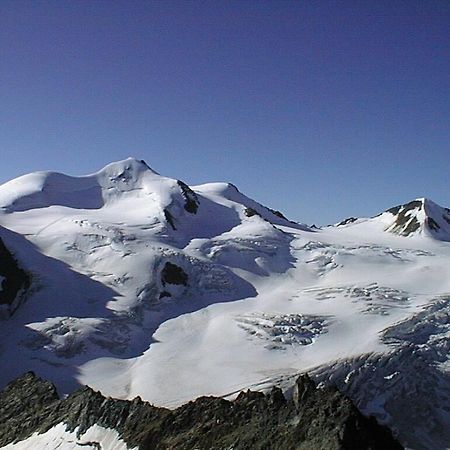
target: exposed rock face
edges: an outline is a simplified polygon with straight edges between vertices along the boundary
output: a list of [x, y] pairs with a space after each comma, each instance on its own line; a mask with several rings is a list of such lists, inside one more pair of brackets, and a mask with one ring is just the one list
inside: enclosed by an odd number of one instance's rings
[[394, 215], [395, 219], [394, 223], [389, 227], [389, 231], [397, 233], [401, 235], [408, 236], [416, 231], [420, 229], [420, 222], [416, 216], [416, 212], [421, 210], [422, 206], [422, 202], [420, 200], [416, 200], [408, 203], [404, 205], [400, 205], [389, 209], [387, 211]]
[[185, 199], [184, 209], [188, 212], [192, 214], [196, 214], [199, 206], [199, 202], [196, 192], [192, 191], [190, 187], [182, 181], [178, 180], [177, 182], [181, 190], [184, 201]]
[[161, 274], [162, 282], [164, 286], [166, 283], [178, 285], [182, 285], [187, 286], [188, 276], [182, 268], [170, 262], [166, 262]]
[[379, 425], [375, 419], [363, 417], [352, 403], [335, 389], [317, 389], [308, 376], [298, 378], [293, 401], [286, 400], [280, 389], [276, 388], [266, 395], [258, 392], [244, 391], [232, 402], [213, 397], [202, 397], [173, 411], [155, 407], [137, 398], [132, 401], [116, 400], [107, 398], [87, 387], [74, 393], [64, 400], [59, 400], [53, 385], [38, 378], [30, 372], [11, 383], [0, 395], [0, 446], [23, 439], [35, 432], [45, 432], [59, 423], [64, 422], [70, 431], [76, 430], [81, 435], [93, 424], [116, 429], [129, 447], [136, 447], [142, 450], [193, 449], [207, 449], [334, 450], [394, 450], [403, 448], [393, 437], [388, 429]]
[[164, 209], [164, 215], [167, 222], [169, 223], [173, 230], [176, 230], [176, 226], [175, 225], [173, 216], [168, 209]]
[[334, 225], [337, 227], [356, 225], [369, 221], [381, 221], [385, 231], [405, 237], [424, 235], [438, 240], [450, 242], [450, 209], [441, 206], [426, 198], [420, 198], [401, 205], [395, 206], [369, 219], [350, 217]]
[[25, 271], [20, 268], [17, 262], [5, 245], [2, 239], [0, 239], [0, 305], [7, 305], [8, 312], [12, 313], [16, 307], [15, 302], [20, 291], [28, 288], [30, 284], [30, 277]]
[[342, 226], [350, 224], [356, 222], [358, 219], [354, 217], [350, 217], [348, 218], [347, 218], [338, 223], [337, 226]]
[[50, 383], [38, 378], [33, 373], [29, 372], [8, 385], [0, 394], [0, 445], [2, 446], [10, 442], [22, 440], [35, 431], [40, 430], [40, 426], [43, 422], [48, 412], [52, 411], [52, 408], [58, 404], [59, 398], [55, 387]]
[[246, 209], [245, 207], [244, 213], [246, 217], [251, 217], [256, 215], [260, 216], [260, 215], [255, 209], [248, 207]]
[[409, 203], [391, 208], [385, 211], [392, 214], [394, 219], [391, 225], [386, 229], [391, 232], [405, 236], [410, 236], [420, 232], [426, 232], [435, 238], [446, 241], [450, 241], [450, 209], [442, 207], [428, 199], [423, 198], [409, 202]]

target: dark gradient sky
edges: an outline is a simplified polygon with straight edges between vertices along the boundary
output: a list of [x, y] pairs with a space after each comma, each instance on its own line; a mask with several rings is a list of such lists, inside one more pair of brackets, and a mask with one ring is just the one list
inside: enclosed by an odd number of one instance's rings
[[450, 1], [222, 1], [39, 1], [1, 0], [0, 11], [0, 182], [34, 170], [55, 170], [77, 175], [94, 172], [109, 162], [131, 156], [145, 159], [157, 172], [195, 184], [211, 181], [231, 181], [248, 195], [303, 222], [326, 224], [350, 215], [369, 216], [395, 204], [424, 196], [450, 207]]

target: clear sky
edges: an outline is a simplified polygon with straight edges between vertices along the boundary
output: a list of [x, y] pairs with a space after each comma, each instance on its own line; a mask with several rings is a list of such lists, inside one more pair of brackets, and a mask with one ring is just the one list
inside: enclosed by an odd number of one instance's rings
[[94, 172], [110, 162], [132, 156], [143, 159], [158, 172], [194, 184], [212, 181], [227, 181], [236, 184], [242, 192], [269, 206], [279, 209], [292, 219], [310, 223], [327, 224], [351, 215], [362, 216], [373, 215], [393, 205], [423, 196], [450, 207], [450, 2], [436, 0], [246, 1], [63, 1], [1, 0], [0, 5], [0, 183], [35, 170], [54, 170], [76, 175]]

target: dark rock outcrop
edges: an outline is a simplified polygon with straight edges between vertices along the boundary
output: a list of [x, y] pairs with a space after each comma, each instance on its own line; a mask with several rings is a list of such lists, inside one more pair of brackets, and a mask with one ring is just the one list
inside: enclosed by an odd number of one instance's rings
[[8, 385], [0, 394], [0, 447], [10, 442], [21, 440], [29, 436], [32, 432], [40, 430], [47, 414], [52, 411], [59, 402], [59, 398], [55, 386], [44, 380], [37, 378], [32, 372], [28, 372]]
[[196, 214], [199, 206], [199, 202], [197, 194], [186, 184], [178, 179], [177, 183], [181, 189], [182, 195], [185, 201], [184, 208], [186, 211], [192, 214]]
[[386, 211], [394, 216], [392, 224], [386, 230], [404, 236], [408, 236], [425, 231], [430, 235], [440, 240], [446, 241], [450, 241], [450, 213], [448, 208], [444, 208], [440, 206], [428, 199], [424, 198], [409, 202], [409, 203], [391, 208]]
[[391, 227], [392, 231], [396, 232], [401, 235], [408, 236], [416, 231], [420, 228], [420, 224], [416, 217], [409, 215], [415, 210], [419, 210], [422, 206], [422, 202], [419, 200], [415, 200], [403, 205], [396, 206], [387, 210], [389, 212], [395, 216], [395, 222]]
[[161, 273], [161, 277], [163, 286], [167, 284], [182, 285], [187, 286], [188, 282], [188, 276], [184, 270], [180, 267], [175, 264], [168, 262], [167, 261]]
[[23, 439], [35, 432], [44, 432], [62, 421], [71, 432], [76, 429], [80, 436], [92, 425], [97, 424], [103, 427], [116, 429], [129, 447], [137, 447], [142, 450], [195, 449], [302, 450], [395, 450], [403, 448], [393, 437], [388, 429], [379, 425], [375, 419], [364, 417], [349, 400], [335, 389], [318, 389], [307, 376], [300, 377], [296, 384], [295, 401], [286, 400], [280, 389], [275, 388], [267, 394], [249, 391], [243, 392], [233, 402], [214, 397], [202, 397], [188, 403], [175, 410], [154, 407], [138, 398], [129, 401], [107, 398], [87, 387], [74, 393], [63, 400], [58, 400], [54, 386], [30, 372], [10, 384], [0, 395], [0, 446]]
[[10, 313], [14, 312], [15, 306], [14, 304], [20, 291], [26, 290], [30, 285], [30, 277], [25, 271], [20, 268], [17, 262], [8, 249], [0, 237], [0, 305], [8, 305], [9, 314]]
[[164, 215], [167, 222], [169, 223], [173, 230], [176, 230], [175, 222], [173, 216], [167, 208], [165, 209], [164, 210]]
[[252, 217], [256, 215], [260, 217], [262, 216], [254, 209], [249, 207], [247, 207], [246, 209], [245, 207], [244, 213], [246, 217]]
[[350, 217], [348, 218], [347, 218], [338, 223], [337, 226], [342, 226], [350, 224], [356, 222], [358, 219], [354, 217]]

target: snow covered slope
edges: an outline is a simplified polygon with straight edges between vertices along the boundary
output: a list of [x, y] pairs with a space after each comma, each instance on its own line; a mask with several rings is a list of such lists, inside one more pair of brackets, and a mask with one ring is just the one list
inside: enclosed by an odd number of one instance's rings
[[336, 225], [339, 226], [346, 226], [357, 225], [362, 222], [370, 220], [379, 223], [384, 226], [386, 231], [403, 236], [413, 236], [420, 235], [429, 236], [442, 241], [450, 241], [450, 209], [441, 207], [429, 199], [424, 198], [420, 198], [405, 204], [396, 206], [389, 209], [383, 213], [371, 219], [365, 219], [349, 218]]
[[[19, 308], [1, 323], [1, 386], [29, 369], [54, 382], [64, 394], [84, 383], [112, 397], [132, 399], [137, 395], [157, 405], [174, 407], [199, 396], [211, 394], [229, 397], [243, 388], [265, 389], [275, 384], [289, 383], [300, 372], [311, 371], [324, 383], [339, 383], [364, 410], [397, 429], [402, 441], [417, 449], [450, 449], [450, 420], [448, 412], [449, 372], [450, 248], [448, 211], [425, 199], [392, 209], [373, 219], [358, 219], [341, 226], [317, 230], [298, 224], [244, 196], [234, 185], [220, 183], [192, 186], [157, 174], [141, 161], [130, 159], [109, 165], [91, 176], [74, 177], [48, 172], [27, 175], [0, 186], [0, 239], [32, 281]], [[415, 422], [413, 431], [406, 422]]]

